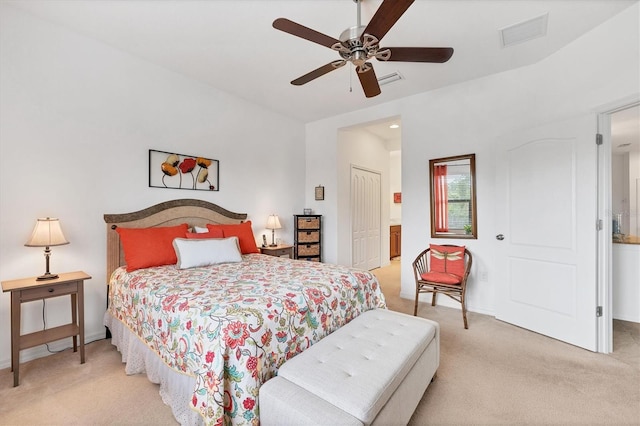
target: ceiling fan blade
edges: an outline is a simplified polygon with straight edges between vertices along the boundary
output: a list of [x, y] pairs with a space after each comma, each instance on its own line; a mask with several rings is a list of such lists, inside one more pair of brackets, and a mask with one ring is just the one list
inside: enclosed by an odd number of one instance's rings
[[341, 60], [337, 60], [320, 67], [290, 82], [292, 85], [296, 85], [298, 86], [303, 85], [311, 81], [332, 71], [345, 65], [347, 61]]
[[368, 24], [363, 33], [373, 35], [380, 41], [409, 7], [410, 7], [414, 0], [384, 0]]
[[415, 47], [392, 47], [388, 48], [380, 49], [380, 53], [384, 53], [384, 51], [389, 50], [391, 55], [386, 59], [383, 57], [377, 57], [377, 59], [385, 61], [419, 62], [445, 63], [452, 57], [454, 50], [453, 48]]
[[366, 97], [369, 98], [374, 97], [380, 94], [381, 90], [375, 73], [372, 65], [368, 63], [364, 63], [363, 65], [357, 67], [356, 70], [359, 79]]
[[334, 38], [299, 24], [285, 18], [277, 18], [272, 24], [274, 28], [293, 35], [313, 42], [330, 48], [337, 43], [341, 43], [340, 40]]

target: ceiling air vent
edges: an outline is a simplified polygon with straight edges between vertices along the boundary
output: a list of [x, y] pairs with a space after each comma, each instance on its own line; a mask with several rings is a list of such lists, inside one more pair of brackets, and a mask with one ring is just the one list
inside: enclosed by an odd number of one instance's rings
[[395, 72], [390, 74], [382, 76], [377, 79], [380, 86], [387, 84], [388, 84], [401, 80], [405, 79], [404, 78], [399, 72]]
[[500, 30], [502, 46], [507, 47], [540, 37], [545, 36], [547, 32], [548, 13], [535, 18], [516, 24], [504, 28]]

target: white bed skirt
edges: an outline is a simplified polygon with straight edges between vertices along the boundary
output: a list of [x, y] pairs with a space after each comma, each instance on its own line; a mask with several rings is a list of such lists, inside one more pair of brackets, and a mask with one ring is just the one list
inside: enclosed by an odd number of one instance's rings
[[170, 407], [176, 420], [182, 425], [203, 425], [203, 419], [199, 413], [191, 408], [190, 402], [195, 386], [195, 378], [175, 371], [165, 364], [159, 356], [149, 348], [119, 320], [113, 317], [110, 313], [106, 311], [103, 321], [105, 326], [109, 328], [112, 336], [111, 341], [122, 355], [122, 361], [126, 364], [124, 372], [128, 375], [145, 373], [150, 381], [160, 385], [159, 393], [164, 403]]

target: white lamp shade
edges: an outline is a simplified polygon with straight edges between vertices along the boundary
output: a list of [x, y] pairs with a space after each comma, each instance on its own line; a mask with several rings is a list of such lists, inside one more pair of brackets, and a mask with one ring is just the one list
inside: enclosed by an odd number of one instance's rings
[[270, 215], [267, 221], [266, 229], [281, 229], [282, 227], [280, 223], [279, 219], [277, 215]]
[[38, 218], [36, 224], [36, 225], [30, 238], [24, 245], [30, 247], [48, 247], [69, 244], [64, 235], [61, 229], [60, 223], [57, 218]]

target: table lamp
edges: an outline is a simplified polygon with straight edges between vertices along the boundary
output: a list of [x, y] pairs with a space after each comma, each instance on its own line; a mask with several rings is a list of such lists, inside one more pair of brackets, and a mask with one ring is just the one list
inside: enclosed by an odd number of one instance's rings
[[44, 253], [46, 261], [46, 271], [44, 275], [37, 277], [38, 281], [58, 278], [58, 275], [50, 273], [50, 259], [51, 251], [49, 247], [69, 244], [62, 232], [58, 218], [48, 218], [38, 218], [35, 227], [31, 236], [25, 245], [28, 247], [45, 247]]
[[275, 243], [275, 229], [281, 229], [282, 227], [280, 223], [279, 219], [277, 215], [270, 215], [267, 221], [267, 223], [266, 228], [272, 230], [272, 243], [268, 246], [273, 247], [277, 246]]

